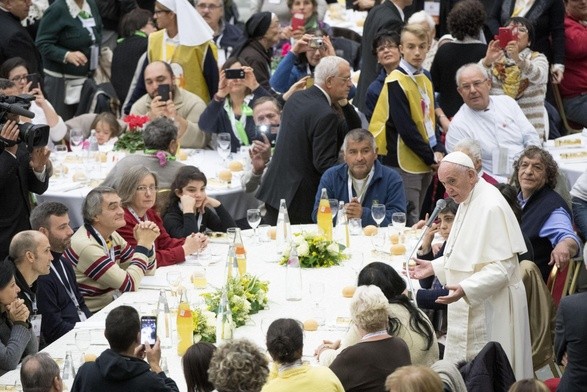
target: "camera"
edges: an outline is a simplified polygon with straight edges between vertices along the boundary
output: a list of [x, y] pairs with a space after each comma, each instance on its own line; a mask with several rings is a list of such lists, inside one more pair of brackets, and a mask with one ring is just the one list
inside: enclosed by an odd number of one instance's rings
[[244, 69], [240, 68], [241, 69], [226, 69], [225, 71], [225, 75], [226, 79], [243, 79], [245, 78], [245, 74]]
[[262, 124], [264, 125], [259, 125], [255, 126], [256, 134], [253, 140], [265, 141], [264, 140], [261, 135], [264, 134], [270, 142], [272, 146], [275, 146], [279, 125], [268, 125]]
[[314, 49], [318, 49], [324, 46], [324, 42], [323, 38], [319, 37], [314, 37], [310, 39], [309, 43], [309, 47]]
[[[19, 143], [24, 142], [29, 152], [32, 152], [33, 148], [46, 146], [48, 142], [50, 129], [48, 125], [25, 123], [23, 124], [18, 124], [19, 133], [17, 141], [13, 141], [0, 138], [0, 149], [7, 147], [11, 147]], [[35, 114], [29, 111], [30, 103], [36, 98], [32, 95], [7, 96], [0, 94], [0, 129], [9, 119], [8, 114], [21, 115], [30, 118], [34, 118]]]

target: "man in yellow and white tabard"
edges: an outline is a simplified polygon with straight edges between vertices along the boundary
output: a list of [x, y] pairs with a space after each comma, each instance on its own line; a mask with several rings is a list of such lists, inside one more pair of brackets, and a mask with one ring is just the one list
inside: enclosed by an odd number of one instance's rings
[[436, 302], [448, 305], [448, 331], [444, 358], [453, 362], [473, 359], [489, 341], [498, 341], [504, 350], [518, 380], [533, 377], [532, 358], [527, 303], [517, 255], [526, 251], [521, 229], [509, 205], [496, 188], [478, 177], [471, 159], [462, 152], [454, 152], [444, 157], [439, 166], [438, 177], [445, 187], [449, 196], [457, 202], [459, 206], [451, 232], [447, 240], [443, 257], [432, 261], [416, 260], [417, 265], [409, 271], [412, 278], [419, 279], [435, 274], [450, 292], [447, 296], [439, 297]]

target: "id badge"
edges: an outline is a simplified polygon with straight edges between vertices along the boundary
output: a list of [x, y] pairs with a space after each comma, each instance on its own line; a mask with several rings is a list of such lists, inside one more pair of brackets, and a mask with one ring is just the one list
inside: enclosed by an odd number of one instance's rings
[[503, 147], [499, 147], [492, 152], [492, 173], [496, 175], [505, 176], [509, 176], [511, 168], [509, 164], [509, 153], [508, 149]]
[[432, 17], [435, 23], [435, 24], [439, 24], [440, 8], [440, 2], [438, 1], [425, 1], [424, 4], [424, 11]]
[[36, 314], [32, 316], [31, 317], [30, 322], [34, 333], [37, 338], [39, 338], [41, 333], [41, 329], [42, 315], [40, 314]]
[[92, 18], [84, 19], [80, 17], [82, 24], [84, 28], [91, 28], [96, 26], [96, 23], [94, 18]]
[[82, 322], [83, 322], [87, 320], [87, 318], [84, 312], [79, 309], [77, 310], [79, 321]]
[[99, 47], [96, 45], [92, 45], [91, 47], [90, 60], [90, 70], [94, 70], [97, 69], [98, 65], [99, 57]]

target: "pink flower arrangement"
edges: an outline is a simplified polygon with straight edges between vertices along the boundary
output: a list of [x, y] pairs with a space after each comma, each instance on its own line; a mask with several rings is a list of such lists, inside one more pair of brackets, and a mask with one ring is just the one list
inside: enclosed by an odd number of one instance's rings
[[145, 115], [146, 116], [136, 115], [131, 114], [126, 116], [123, 120], [128, 126], [128, 131], [131, 132], [139, 132], [145, 124], [149, 122], [150, 121], [149, 117]]

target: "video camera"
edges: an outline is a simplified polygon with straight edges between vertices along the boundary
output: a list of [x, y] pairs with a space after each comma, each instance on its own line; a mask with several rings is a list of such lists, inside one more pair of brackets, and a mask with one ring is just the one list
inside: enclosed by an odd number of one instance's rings
[[[0, 137], [0, 151], [7, 147], [12, 147], [18, 143], [25, 142], [28, 152], [32, 152], [33, 148], [46, 146], [48, 142], [50, 129], [48, 125], [26, 123], [18, 124], [19, 132], [18, 139], [14, 141]], [[6, 96], [0, 93], [0, 130], [8, 119], [8, 114], [21, 115], [28, 118], [34, 118], [35, 114], [29, 110], [31, 102], [35, 100], [35, 96], [24, 94], [16, 96]]]

